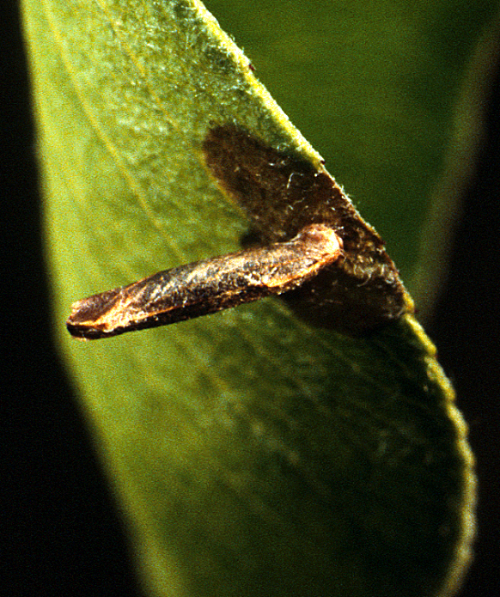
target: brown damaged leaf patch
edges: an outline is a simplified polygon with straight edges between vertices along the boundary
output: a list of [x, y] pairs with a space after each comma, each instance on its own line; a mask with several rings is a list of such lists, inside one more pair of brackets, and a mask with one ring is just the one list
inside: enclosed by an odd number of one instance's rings
[[395, 265], [385, 250], [383, 241], [373, 228], [363, 221], [350, 201], [325, 169], [316, 169], [311, 163], [275, 149], [233, 124], [214, 126], [203, 141], [203, 150], [208, 168], [222, 190], [246, 211], [260, 244], [290, 240], [305, 226], [312, 224], [324, 224], [332, 227], [343, 242], [345, 258], [327, 267], [314, 279], [281, 296], [301, 318], [314, 325], [353, 334], [367, 332], [400, 318], [403, 313], [412, 309], [412, 303], [404, 288]]

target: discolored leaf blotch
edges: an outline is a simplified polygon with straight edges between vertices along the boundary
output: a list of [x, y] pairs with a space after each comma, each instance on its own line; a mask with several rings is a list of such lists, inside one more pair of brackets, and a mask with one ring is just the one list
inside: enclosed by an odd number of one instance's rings
[[325, 169], [317, 169], [310, 163], [272, 148], [242, 129], [231, 124], [212, 127], [204, 142], [203, 147], [207, 166], [221, 188], [248, 213], [260, 242], [278, 242], [292, 237], [304, 226], [314, 223], [321, 223], [332, 227], [343, 241], [344, 259], [326, 266], [316, 277], [283, 296], [296, 313], [311, 324], [354, 334], [370, 331], [388, 322], [399, 319], [404, 312], [412, 310], [412, 302], [405, 290], [395, 266], [385, 249], [383, 240], [361, 217], [338, 185]]

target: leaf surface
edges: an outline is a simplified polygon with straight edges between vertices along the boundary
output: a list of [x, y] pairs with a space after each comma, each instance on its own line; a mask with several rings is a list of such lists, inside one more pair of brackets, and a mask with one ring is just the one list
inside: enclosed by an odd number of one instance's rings
[[453, 404], [453, 392], [435, 360], [435, 350], [410, 315], [372, 336], [355, 338], [306, 324], [278, 300], [271, 299], [206, 318], [93, 343], [71, 342], [62, 325], [74, 300], [186, 262], [236, 250], [249, 225], [242, 209], [219, 191], [206, 166], [201, 146], [214, 122], [235, 122], [273, 147], [321, 167], [321, 159], [256, 80], [247, 60], [198, 1], [24, 0], [24, 13], [30, 52], [46, 201], [46, 230], [54, 284], [58, 335], [79, 387], [104, 460], [129, 518], [139, 562], [151, 594], [176, 596], [283, 595], [417, 596], [449, 593], [455, 587], [469, 559], [473, 522], [474, 483], [464, 425]]

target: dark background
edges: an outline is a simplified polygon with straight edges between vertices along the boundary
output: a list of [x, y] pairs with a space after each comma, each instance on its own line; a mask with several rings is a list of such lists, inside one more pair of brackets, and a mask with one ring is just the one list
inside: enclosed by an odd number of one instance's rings
[[[2, 483], [9, 495], [4, 507], [7, 544], [2, 563], [13, 582], [4, 595], [118, 595], [125, 597], [140, 595], [133, 571], [122, 526], [112, 495], [92, 451], [90, 438], [72, 397], [72, 391], [54, 347], [50, 326], [50, 295], [42, 256], [40, 212], [34, 151], [34, 130], [30, 112], [28, 83], [16, 1], [4, 2], [0, 25], [0, 190], [2, 197], [2, 245], [4, 270], [1, 292], [6, 301], [1, 313], [3, 343], [7, 346], [6, 369], [2, 375], [3, 443], [7, 450], [7, 474]], [[500, 69], [488, 107], [487, 135], [476, 175], [465, 198], [463, 219], [455, 240], [449, 277], [443, 289], [434, 320], [426, 329], [439, 348], [440, 362], [455, 383], [459, 406], [470, 426], [470, 440], [476, 455], [480, 486], [479, 533], [475, 549], [477, 555], [460, 597], [500, 594], [499, 487], [500, 483], [499, 356], [500, 311], [498, 295], [500, 211]]]

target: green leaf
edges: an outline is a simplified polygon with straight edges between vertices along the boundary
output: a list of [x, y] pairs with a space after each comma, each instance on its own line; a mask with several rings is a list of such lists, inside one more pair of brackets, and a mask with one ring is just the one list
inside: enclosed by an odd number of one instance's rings
[[[71, 341], [63, 326], [72, 301], [176, 265], [237, 249], [249, 224], [240, 208], [218, 190], [205, 164], [201, 146], [214, 122], [237, 123], [271, 146], [319, 166], [321, 160], [255, 79], [247, 60], [196, 0], [24, 0], [24, 16], [31, 61], [45, 197], [47, 242], [54, 287], [57, 333], [75, 377], [101, 453], [128, 518], [139, 563], [151, 594], [185, 596], [419, 596], [452, 593], [469, 561], [473, 523], [474, 482], [463, 422], [453, 403], [453, 392], [435, 360], [434, 349], [411, 315], [368, 337], [351, 337], [305, 324], [278, 300], [269, 299], [214, 316], [89, 344]], [[364, 74], [366, 91], [344, 115], [353, 93], [352, 80], [336, 75], [344, 107], [337, 107], [337, 126], [309, 88], [298, 94], [324, 134], [350, 151], [333, 150], [332, 168], [354, 163], [353, 187], [378, 209], [396, 248], [402, 225], [401, 254], [411, 270], [415, 257], [408, 257], [427, 208], [398, 190], [406, 170], [397, 167], [390, 183], [376, 158], [387, 148], [403, 153], [418, 140], [423, 164], [415, 164], [415, 181], [443, 154], [443, 119], [450, 122], [449, 108], [436, 93], [424, 93], [428, 81], [411, 88], [427, 118], [413, 137], [412, 109], [401, 98], [405, 80], [423, 77], [424, 70], [414, 71], [421, 55], [440, 73], [439, 51], [446, 55], [453, 35], [439, 35], [439, 26], [461, 3], [427, 3], [420, 14], [387, 1], [380, 13], [370, 15], [364, 64], [358, 47], [352, 56], [341, 44], [334, 64], [351, 59]], [[309, 22], [298, 12], [303, 2], [267, 3], [252, 31], [266, 31], [311, 67], [320, 55], [317, 25], [326, 37], [361, 35], [365, 3], [310, 3]], [[464, 60], [486, 17], [472, 19], [468, 3], [469, 40], [462, 49]], [[376, 90], [389, 94], [394, 110], [382, 109], [382, 100], [373, 102]], [[419, 137], [424, 129], [441, 137], [424, 160], [430, 140]], [[375, 125], [379, 113], [388, 136], [384, 141]], [[280, 18], [295, 36], [281, 35], [277, 28]], [[416, 39], [421, 35], [432, 38], [425, 50]], [[249, 3], [239, 4], [239, 16], [245, 20]], [[224, 2], [219, 11], [235, 9], [239, 3]], [[379, 76], [375, 63], [393, 68]], [[318, 17], [328, 4], [329, 22]]]

